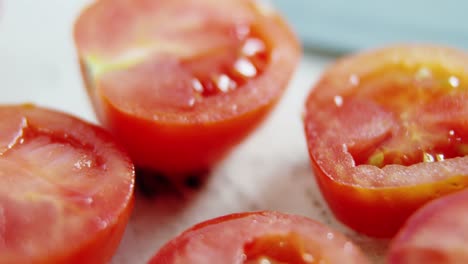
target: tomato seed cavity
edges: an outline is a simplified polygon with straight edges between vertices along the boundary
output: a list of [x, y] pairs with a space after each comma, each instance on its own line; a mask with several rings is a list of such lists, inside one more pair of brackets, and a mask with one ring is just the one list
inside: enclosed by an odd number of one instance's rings
[[[454, 100], [447, 95], [453, 96], [466, 90], [466, 82], [454, 75], [441, 71], [436, 71], [425, 66], [416, 70], [413, 75], [404, 75], [398, 70], [387, 70], [385, 75], [380, 72], [375, 73], [376, 76], [370, 76], [364, 81], [368, 84], [362, 90], [363, 95], [370, 98], [385, 109], [390, 109], [398, 114], [400, 127], [394, 129], [391, 136], [364, 150], [359, 150], [359, 153], [354, 153], [351, 147], [350, 151], [357, 165], [368, 164], [382, 168], [386, 165], [395, 164], [408, 166], [422, 162], [438, 162], [457, 157], [462, 157], [468, 155], [468, 137], [467, 130], [463, 128], [456, 128], [440, 124], [425, 124], [420, 121], [421, 115], [419, 110], [432, 105], [433, 109], [431, 115], [436, 115], [444, 109], [444, 103], [437, 104], [439, 99]], [[334, 96], [334, 103], [340, 108], [344, 102], [342, 97]], [[390, 80], [388, 85], [382, 85], [381, 75]], [[465, 111], [462, 109], [455, 109], [454, 111]]]
[[244, 264], [286, 264], [284, 263], [293, 264], [308, 264], [321, 263], [321, 258], [307, 251], [306, 252], [307, 243], [301, 239], [300, 235], [293, 233], [283, 235], [270, 235], [257, 238], [244, 246], [245, 259]]
[[[217, 58], [208, 57], [203, 60], [213, 60], [217, 64], [215, 70], [209, 72], [197, 70], [197, 62], [189, 66], [192, 70], [194, 77], [192, 81], [192, 89], [198, 94], [204, 97], [216, 95], [229, 92], [243, 86], [250, 80], [261, 74], [266, 66], [268, 59], [267, 48], [265, 44], [259, 37], [249, 36], [242, 43], [236, 51], [229, 50], [216, 55], [219, 57]], [[205, 61], [200, 63], [209, 63]], [[233, 57], [233, 52], [235, 53]]]

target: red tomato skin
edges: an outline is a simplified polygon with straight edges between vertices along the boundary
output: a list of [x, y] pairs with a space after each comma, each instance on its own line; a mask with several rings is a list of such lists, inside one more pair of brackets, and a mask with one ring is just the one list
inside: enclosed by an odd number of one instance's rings
[[223, 159], [233, 147], [238, 144], [266, 118], [274, 103], [265, 106], [231, 120], [212, 124], [186, 125], [164, 124], [136, 118], [120, 111], [106, 101], [103, 106], [104, 112], [101, 119], [109, 130], [114, 132], [115, 136], [126, 148], [137, 165], [141, 167], [156, 170], [172, 177], [184, 177], [186, 173], [193, 173], [204, 172]]
[[[314, 118], [312, 113], [306, 113], [304, 120], [304, 130], [308, 143], [308, 150], [314, 175], [321, 192], [334, 215], [343, 223], [355, 230], [369, 236], [387, 238], [394, 236], [411, 214], [426, 203], [434, 199], [468, 187], [468, 181], [467, 174], [451, 175], [437, 181], [407, 185], [393, 186], [364, 187], [356, 183], [345, 182], [349, 175], [333, 175], [327, 174], [320, 165], [323, 161], [317, 160], [316, 155], [317, 151], [310, 142], [319, 140], [312, 131], [317, 128], [306, 125]], [[373, 72], [376, 68], [383, 67], [379, 60], [390, 52], [411, 58], [411, 52], [420, 49], [415, 61], [409, 60], [409, 63], [424, 63], [426, 58], [432, 53], [437, 54], [441, 53], [447, 55], [444, 58], [450, 66], [459, 70], [468, 67], [466, 63], [458, 58], [464, 58], [468, 56], [460, 51], [442, 47], [427, 45], [399, 45], [381, 49], [374, 52], [366, 52], [340, 60], [326, 72], [324, 77], [315, 85], [315, 89], [319, 89], [324, 93], [334, 94], [334, 88], [341, 91], [335, 95], [345, 95], [350, 92], [343, 81], [344, 76], [350, 76], [355, 68], [359, 68], [354, 76], [359, 78]], [[315, 100], [316, 93], [312, 91], [306, 101], [306, 109], [310, 102]], [[432, 56], [428, 61], [428, 65], [434, 64], [443, 68], [445, 64], [439, 65], [437, 59], [433, 60]], [[353, 61], [356, 57], [361, 60], [359, 66]], [[464, 126], [462, 121], [457, 120], [459, 126]], [[466, 98], [464, 94], [460, 94], [460, 98]], [[466, 131], [465, 128], [459, 128], [459, 131]], [[363, 62], [364, 56], [368, 63]], [[455, 109], [456, 104], [450, 106]], [[394, 65], [399, 65], [396, 60]], [[443, 112], [444, 108], [438, 111]]]
[[[111, 135], [106, 131], [100, 127], [66, 113], [51, 109], [41, 107], [31, 104], [25, 104], [21, 105], [4, 105], [0, 108], [11, 109], [15, 109], [21, 114], [31, 119], [38, 124], [38, 129], [45, 131], [53, 136], [58, 134], [60, 138], [63, 134], [76, 138], [74, 144], [83, 144], [94, 147], [98, 146], [95, 151], [109, 154], [108, 159], [112, 162], [117, 162], [126, 170], [117, 172], [129, 176], [126, 183], [125, 189], [120, 190], [119, 197], [123, 204], [118, 204], [116, 212], [107, 213], [111, 216], [117, 216], [112, 218], [107, 222], [105, 227], [96, 232], [89, 233], [89, 240], [81, 242], [78, 244], [70, 242], [78, 247], [70, 247], [63, 251], [50, 251], [33, 258], [29, 256], [15, 256], [15, 260], [8, 260], [7, 263], [16, 264], [28, 263], [37, 264], [47, 264], [51, 263], [76, 264], [82, 263], [99, 264], [109, 263], [114, 255], [121, 241], [132, 211], [134, 206], [134, 178], [135, 176], [134, 167], [127, 153], [120, 145], [116, 143]], [[51, 127], [44, 126], [49, 120], [35, 120], [39, 115], [39, 118], [48, 117], [54, 120], [55, 124]], [[97, 142], [95, 146], [90, 142]], [[107, 169], [112, 172], [112, 167]], [[57, 120], [63, 121], [59, 124]], [[0, 251], [0, 260], [2, 255]]]
[[[176, 263], [184, 263], [184, 258], [192, 253], [189, 246], [192, 240], [198, 241], [205, 238], [209, 233], [218, 231], [220, 233], [224, 231], [216, 229], [217, 225], [221, 225], [232, 222], [233, 229], [251, 228], [252, 221], [263, 230], [263, 226], [274, 225], [284, 221], [291, 227], [289, 232], [298, 232], [305, 225], [309, 227], [317, 232], [313, 234], [297, 233], [305, 242], [310, 247], [314, 249], [312, 256], [321, 258], [314, 261], [318, 261], [321, 259], [330, 264], [341, 263], [345, 258], [348, 263], [357, 263], [364, 264], [369, 262], [362, 252], [341, 234], [317, 222], [302, 216], [292, 215], [271, 211], [263, 211], [259, 212], [252, 212], [236, 213], [219, 217], [205, 221], [195, 225], [167, 243], [149, 260], [148, 264], [156, 264], [163, 263], [167, 264]], [[261, 232], [250, 237], [245, 237], [240, 249], [236, 242], [225, 240], [225, 237], [220, 237], [219, 244], [232, 243], [225, 245], [230, 245], [234, 244], [229, 251], [242, 252], [249, 258], [248, 253], [244, 252], [246, 244], [250, 243], [256, 239], [264, 236], [275, 235], [275, 229], [265, 229], [270, 231], [265, 233]], [[237, 258], [232, 263], [229, 259], [233, 256], [226, 256], [225, 263], [242, 264], [245, 260]], [[211, 259], [212, 263], [221, 263], [216, 259]], [[302, 264], [304, 262], [296, 260], [294, 263], [298, 263]], [[292, 261], [283, 259], [281, 263]], [[224, 225], [223, 228], [231, 228]], [[300, 256], [306, 252], [300, 252]], [[262, 218], [270, 220], [261, 220]], [[348, 249], [342, 250], [347, 247]]]
[[[315, 160], [312, 160], [312, 165], [318, 185], [327, 203], [334, 214], [339, 220], [353, 229], [361, 233], [374, 237], [388, 238], [394, 236], [410, 215], [424, 204], [440, 196], [446, 195], [463, 188], [468, 187], [468, 178], [463, 176], [450, 178], [445, 181], [434, 184], [425, 184], [395, 188], [381, 188], [371, 189], [337, 183], [329, 176], [324, 174], [317, 165]], [[455, 181], [456, 186], [452, 185]]]
[[[194, 120], [192, 112], [187, 122], [172, 122], [161, 113], [165, 120], [157, 121], [131, 113], [123, 111], [121, 107], [112, 103], [105, 95], [96, 93], [96, 89], [87, 77], [87, 72], [84, 60], [80, 58], [80, 66], [86, 88], [97, 117], [101, 124], [115, 136], [128, 152], [136, 166], [162, 173], [175, 179], [186, 177], [188, 174], [208, 171], [225, 158], [233, 148], [242, 142], [261, 125], [273, 110], [281, 98], [287, 86], [301, 55], [301, 47], [295, 35], [280, 15], [274, 14], [267, 18], [262, 18], [259, 34], [269, 49], [270, 60], [262, 73], [249, 82], [248, 87], [239, 87], [237, 92], [242, 93], [241, 89], [258, 89], [263, 98], [247, 98], [248, 104], [241, 102], [243, 106], [237, 114], [209, 113], [213, 110], [203, 110], [202, 115], [220, 116], [207, 121], [200, 121]], [[232, 100], [243, 100], [242, 96], [234, 95]], [[75, 42], [79, 41], [75, 35]]]

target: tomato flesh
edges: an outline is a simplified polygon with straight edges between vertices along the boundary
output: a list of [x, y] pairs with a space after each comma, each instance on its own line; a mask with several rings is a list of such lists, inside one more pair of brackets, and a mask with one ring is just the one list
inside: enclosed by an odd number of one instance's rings
[[67, 115], [29, 105], [22, 106], [0, 106], [1, 127], [6, 129], [0, 135], [1, 146], [3, 150], [0, 156], [0, 249], [0, 263], [105, 263], [111, 259], [120, 241], [131, 211], [134, 175], [133, 166], [127, 156], [113, 143], [105, 131]]
[[207, 221], [194, 226], [163, 246], [155, 256], [148, 263], [202, 263], [206, 264], [215, 263], [271, 263], [280, 264], [285, 263], [298, 264], [321, 263], [368, 263], [368, 261], [357, 247], [343, 235], [325, 226], [305, 217], [285, 214], [277, 212], [254, 212], [229, 215]]
[[468, 96], [467, 54], [443, 47], [408, 45], [384, 48], [380, 50], [359, 54], [342, 59], [328, 69], [307, 98], [304, 125], [312, 164], [319, 187], [335, 215], [344, 223], [356, 230], [372, 236], [392, 236], [411, 213], [427, 201], [468, 186], [468, 159], [466, 149], [468, 141], [468, 107], [466, 103]]
[[468, 192], [464, 190], [459, 192], [445, 196], [428, 203], [411, 216], [390, 244], [387, 263], [391, 264], [404, 263], [408, 264], [415, 263], [443, 263], [447, 264], [456, 263], [468, 263], [468, 253], [465, 251], [468, 246], [468, 214], [466, 209], [468, 205]]
[[299, 45], [294, 35], [279, 15], [250, 0], [232, 0], [220, 2], [209, 0], [190, 1], [186, 0], [136, 0], [105, 0], [96, 2], [82, 13], [75, 24], [75, 40], [87, 89], [99, 120], [126, 147], [137, 166], [171, 175], [178, 175], [207, 170], [216, 164], [237, 144], [253, 131], [270, 112], [280, 98], [299, 59]]

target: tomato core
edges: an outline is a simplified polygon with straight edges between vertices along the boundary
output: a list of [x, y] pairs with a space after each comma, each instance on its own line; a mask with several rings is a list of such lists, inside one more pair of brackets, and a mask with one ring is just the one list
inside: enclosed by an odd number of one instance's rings
[[294, 233], [291, 233], [286, 235], [272, 235], [259, 237], [244, 246], [244, 250], [246, 257], [244, 264], [286, 264], [284, 263], [293, 264], [311, 264], [318, 263], [322, 260], [305, 249], [306, 245], [304, 241], [300, 237], [300, 236]]

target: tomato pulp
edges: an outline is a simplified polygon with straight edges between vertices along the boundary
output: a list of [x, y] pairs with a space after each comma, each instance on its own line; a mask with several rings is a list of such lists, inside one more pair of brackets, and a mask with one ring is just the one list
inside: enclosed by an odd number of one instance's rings
[[409, 218], [397, 235], [392, 241], [389, 250], [387, 263], [392, 264], [417, 264], [421, 263], [430, 264], [437, 264], [442, 263], [447, 264], [468, 263], [468, 224], [468, 190], [464, 190], [436, 199], [425, 205]]
[[318, 184], [327, 202], [337, 218], [355, 230], [373, 236], [392, 236], [409, 216], [425, 202], [440, 196], [468, 186], [468, 55], [461, 51], [448, 48], [425, 45], [401, 45], [363, 53], [341, 59], [327, 70], [307, 98], [304, 122], [305, 132], [312, 164]]
[[115, 252], [128, 221], [133, 202], [134, 170], [128, 156], [115, 145], [108, 134], [101, 129], [65, 114], [29, 105], [0, 106], [0, 263], [108, 263]]
[[265, 212], [257, 212], [233, 214], [206, 221], [196, 225], [169, 242], [151, 259], [149, 263], [163, 263], [167, 264], [178, 263], [209, 264], [213, 263], [244, 264], [264, 263], [279, 264], [312, 264], [327, 263], [332, 264], [351, 263], [362, 264], [369, 263], [360, 250], [349, 240], [341, 234], [317, 222], [302, 216], [292, 215], [276, 212], [263, 211]]
[[177, 175], [207, 170], [222, 159], [233, 147], [244, 139], [267, 115], [280, 98], [299, 58], [299, 45], [294, 35], [279, 15], [272, 10], [250, 0], [230, 0], [224, 1], [202, 0], [102, 0], [95, 3], [82, 12], [75, 25], [75, 40], [86, 86], [99, 120], [126, 147], [137, 166], [173, 175]]

